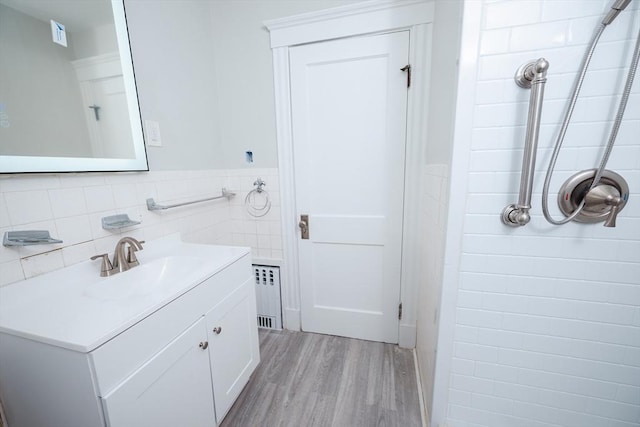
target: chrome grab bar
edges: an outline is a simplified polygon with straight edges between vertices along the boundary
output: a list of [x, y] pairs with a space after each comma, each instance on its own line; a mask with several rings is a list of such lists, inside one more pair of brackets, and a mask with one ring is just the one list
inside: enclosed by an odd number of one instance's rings
[[147, 208], [151, 211], [158, 210], [164, 210], [193, 204], [203, 202], [225, 198], [229, 199], [235, 196], [235, 193], [229, 192], [224, 188], [222, 188], [222, 195], [203, 199], [180, 203], [169, 205], [160, 205], [155, 202], [153, 198], [146, 199]]
[[526, 225], [530, 220], [531, 199], [538, 141], [545, 84], [547, 80], [546, 75], [550, 63], [543, 58], [523, 64], [516, 72], [515, 81], [517, 85], [523, 88], [531, 88], [523, 158], [518, 203], [508, 205], [503, 209], [501, 219], [504, 224], [515, 227]]

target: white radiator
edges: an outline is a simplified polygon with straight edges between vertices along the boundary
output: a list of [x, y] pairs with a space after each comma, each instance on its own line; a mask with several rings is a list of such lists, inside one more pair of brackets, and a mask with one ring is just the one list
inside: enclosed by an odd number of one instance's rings
[[281, 300], [280, 279], [280, 271], [279, 267], [260, 265], [253, 265], [256, 285], [257, 317], [258, 327], [268, 329], [282, 330]]

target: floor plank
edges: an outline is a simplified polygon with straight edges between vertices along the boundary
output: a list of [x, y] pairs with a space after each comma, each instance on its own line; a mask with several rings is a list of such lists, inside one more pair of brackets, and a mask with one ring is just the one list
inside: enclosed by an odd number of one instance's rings
[[261, 362], [220, 427], [362, 427], [385, 426], [420, 427], [421, 423], [418, 395], [412, 352], [393, 345], [325, 335], [299, 332], [260, 330]]

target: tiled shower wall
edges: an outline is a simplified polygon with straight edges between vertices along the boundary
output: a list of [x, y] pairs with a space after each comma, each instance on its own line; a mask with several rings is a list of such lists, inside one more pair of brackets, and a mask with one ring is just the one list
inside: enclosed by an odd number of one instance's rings
[[420, 238], [421, 280], [419, 299], [420, 303], [417, 315], [418, 332], [416, 343], [422, 390], [427, 407], [427, 412], [431, 412], [437, 338], [438, 334], [438, 310], [440, 298], [444, 257], [444, 244], [446, 239], [447, 191], [449, 187], [449, 167], [445, 164], [430, 164], [424, 166], [423, 171]]
[[[35, 229], [49, 230], [54, 238], [63, 239], [63, 244], [16, 247], [0, 247], [0, 285], [14, 282], [86, 260], [94, 254], [111, 253], [117, 241], [126, 234], [147, 241], [178, 232], [186, 242], [251, 246], [253, 256], [278, 261], [281, 257], [281, 245], [277, 169], [234, 170], [171, 171], [134, 173], [22, 175], [4, 176], [0, 178], [0, 235], [7, 231]], [[262, 176], [270, 190], [272, 209], [264, 218], [254, 219], [244, 213], [243, 200], [257, 177]], [[238, 194], [229, 201], [225, 199], [162, 211], [147, 211], [145, 200], [152, 197], [158, 204], [170, 204], [210, 197], [220, 194], [222, 186]], [[115, 231], [103, 230], [101, 224], [101, 217], [123, 213], [142, 224]]]
[[[608, 8], [610, 1], [485, 1], [481, 3], [466, 1], [465, 28], [480, 28], [464, 35], [461, 63], [477, 54], [473, 91], [466, 92], [458, 100], [475, 105], [471, 117], [458, 119], [457, 131], [468, 126], [471, 142], [456, 138], [456, 144], [468, 144], [468, 159], [454, 158], [452, 174], [467, 174], [466, 184], [451, 189], [451, 216], [462, 215], [463, 232], [449, 229], [448, 245], [461, 245], [458, 273], [443, 285], [457, 287], [455, 331], [446, 416], [437, 421], [450, 427], [605, 427], [631, 427], [640, 425], [640, 194], [640, 82], [636, 81], [609, 168], [625, 176], [631, 190], [630, 202], [618, 218], [618, 228], [573, 223], [559, 227], [548, 224], [541, 216], [541, 189], [555, 135], [574, 78], [592, 31]], [[558, 188], [572, 173], [597, 166], [617, 102], [626, 72], [620, 67], [629, 63], [640, 22], [639, 2], [634, 2], [604, 34], [585, 84], [551, 186], [550, 204], [555, 218], [560, 215], [555, 207]], [[529, 91], [516, 87], [512, 75], [522, 63], [545, 56], [550, 62], [543, 112], [531, 224], [513, 229], [500, 223], [501, 208], [517, 200]]]

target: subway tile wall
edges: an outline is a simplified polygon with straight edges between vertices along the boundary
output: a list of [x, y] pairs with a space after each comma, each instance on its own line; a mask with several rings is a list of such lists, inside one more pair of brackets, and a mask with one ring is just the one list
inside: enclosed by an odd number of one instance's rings
[[[608, 8], [610, 1], [561, 1], [555, 0], [483, 1], [475, 99], [468, 100], [475, 103], [460, 268], [452, 373], [450, 379], [447, 423], [449, 427], [501, 427], [600, 426], [631, 427], [640, 425], [640, 201], [640, 82], [635, 82], [617, 143], [607, 167], [624, 175], [631, 189], [631, 199], [619, 217], [617, 229], [573, 223], [560, 227], [549, 225], [541, 215], [541, 189], [556, 134], [572, 83], [593, 30]], [[562, 216], [555, 207], [558, 187], [573, 173], [597, 166], [617, 104], [640, 25], [640, 5], [634, 1], [603, 35], [586, 81], [551, 184], [550, 206], [555, 217]], [[514, 229], [504, 226], [498, 218], [503, 207], [517, 200], [529, 92], [514, 85], [513, 74], [521, 64], [544, 55], [550, 62], [542, 120], [531, 224]]]
[[420, 286], [418, 318], [418, 334], [416, 343], [422, 390], [428, 413], [431, 413], [431, 406], [433, 399], [433, 388], [437, 338], [438, 338], [438, 312], [443, 271], [444, 255], [444, 246], [446, 238], [447, 208], [447, 190], [449, 186], [449, 166], [445, 164], [428, 164], [423, 167], [421, 212], [420, 245], [421, 272], [420, 277], [422, 282]]
[[[117, 241], [126, 234], [147, 241], [178, 232], [186, 242], [250, 246], [254, 257], [279, 260], [282, 256], [280, 231], [277, 168], [246, 171], [240, 170], [165, 171], [159, 172], [131, 173], [24, 175], [8, 175], [0, 178], [0, 235], [8, 231], [38, 229], [49, 230], [53, 237], [63, 240], [63, 244], [16, 247], [0, 247], [0, 285], [11, 283], [84, 261], [94, 254], [111, 253]], [[276, 191], [271, 191], [272, 207], [268, 215], [258, 220], [246, 218], [242, 214], [242, 202], [257, 176], [262, 176]], [[229, 201], [224, 199], [163, 211], [147, 211], [145, 199], [153, 197], [159, 205], [177, 203], [218, 195], [224, 186], [238, 195]], [[123, 213], [142, 224], [115, 231], [103, 230], [101, 224], [101, 217]]]

